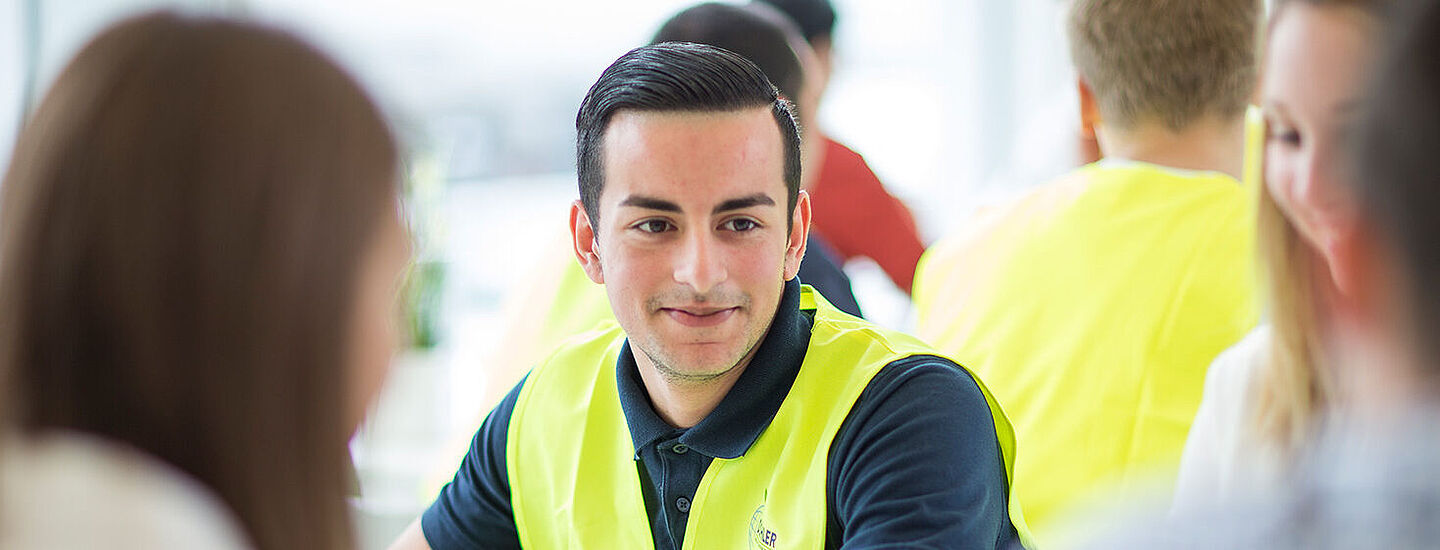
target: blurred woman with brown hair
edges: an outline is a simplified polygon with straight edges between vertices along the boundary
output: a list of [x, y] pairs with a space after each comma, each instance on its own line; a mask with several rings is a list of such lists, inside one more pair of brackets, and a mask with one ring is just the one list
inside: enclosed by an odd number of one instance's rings
[[1241, 493], [1265, 489], [1282, 478], [1316, 433], [1320, 419], [1344, 398], [1334, 369], [1333, 343], [1349, 331], [1334, 314], [1347, 305], [1353, 284], [1342, 270], [1334, 269], [1346, 220], [1352, 217], [1356, 202], [1344, 183], [1354, 176], [1345, 153], [1366, 81], [1366, 69], [1379, 50], [1385, 0], [1280, 0], [1270, 22], [1261, 92], [1266, 124], [1264, 172], [1258, 207], [1258, 247], [1263, 257], [1270, 297], [1269, 322], [1217, 358], [1208, 372], [1205, 393], [1185, 449], [1175, 493], [1176, 510], [1210, 505]]
[[352, 548], [355, 542], [344, 498], [351, 484], [347, 443], [381, 384], [395, 341], [393, 309], [409, 248], [398, 208], [398, 149], [380, 113], [356, 82], [323, 55], [286, 33], [224, 20], [157, 13], [119, 23], [91, 41], [63, 71], [19, 138], [4, 185], [0, 255], [0, 369], [5, 375], [7, 435], [0, 471], [0, 547]]

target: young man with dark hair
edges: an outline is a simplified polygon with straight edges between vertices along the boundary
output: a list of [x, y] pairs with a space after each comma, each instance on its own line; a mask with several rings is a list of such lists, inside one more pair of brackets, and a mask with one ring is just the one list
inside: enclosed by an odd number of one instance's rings
[[1074, 0], [1069, 19], [1070, 50], [1078, 73], [1083, 126], [1096, 133], [1104, 157], [975, 220], [968, 229], [941, 241], [925, 254], [916, 281], [917, 334], [975, 370], [991, 385], [1012, 416], [1024, 454], [1017, 463], [1016, 493], [1041, 542], [1068, 508], [1173, 482], [1188, 431], [1200, 400], [1207, 368], [1216, 355], [1236, 342], [1256, 324], [1253, 191], [1239, 181], [1243, 160], [1246, 105], [1256, 83], [1255, 48], [1261, 11], [1258, 0]]
[[[486, 361], [484, 385], [487, 389], [477, 407], [477, 417], [499, 402], [524, 374], [562, 342], [601, 323], [614, 321], [603, 287], [590, 281], [574, 258], [567, 229], [557, 226], [539, 261], [519, 288], [512, 290], [506, 300], [503, 342], [507, 343]], [[685, 8], [664, 23], [652, 39], [652, 43], [675, 41], [707, 44], [735, 52], [755, 63], [794, 105], [802, 132], [802, 173], [811, 171], [814, 142], [809, 122], [814, 119], [813, 100], [808, 91], [819, 86], [813, 82], [813, 54], [785, 15], [766, 5], [708, 2]], [[811, 231], [798, 278], [821, 293], [835, 307], [858, 317], [863, 316], [849, 280], [828, 243]]]
[[576, 121], [580, 196], [570, 211], [576, 257], [594, 282], [604, 284], [618, 324], [576, 338], [537, 366], [486, 419], [454, 480], [393, 548], [822, 548], [904, 545], [915, 548], [994, 548], [1012, 545], [1024, 534], [1023, 520], [1011, 519], [1007, 485], [1014, 450], [1006, 417], [976, 378], [915, 340], [841, 313], [795, 279], [810, 225], [809, 197], [800, 188], [799, 135], [790, 106], [752, 62], [722, 49], [687, 43], [665, 43], [632, 50], [608, 68], [586, 96]]

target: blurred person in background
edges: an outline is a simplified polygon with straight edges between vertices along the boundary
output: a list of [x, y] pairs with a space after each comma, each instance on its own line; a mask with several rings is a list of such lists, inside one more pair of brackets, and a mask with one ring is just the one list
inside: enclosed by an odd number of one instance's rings
[[[904, 203], [889, 193], [860, 155], [827, 135], [818, 126], [818, 118], [811, 116], [809, 133], [813, 135], [816, 170], [805, 178], [805, 188], [812, 198], [814, 217], [814, 233], [830, 247], [841, 265], [853, 258], [864, 257], [872, 260], [884, 270], [894, 284], [907, 294], [911, 293], [916, 266], [925, 248], [912, 213]], [[837, 17], [830, 0], [755, 0], [759, 3], [771, 5], [788, 15], [798, 26], [813, 52], [819, 68], [811, 96], [809, 109], [816, 113], [834, 68], [834, 47], [833, 38]]]
[[1069, 510], [1134, 492], [1161, 491], [1173, 481], [1187, 432], [1200, 401], [1207, 365], [1255, 326], [1253, 194], [1241, 184], [1246, 108], [1256, 81], [1255, 47], [1262, 7], [1256, 0], [1222, 0], [1178, 3], [1160, 0], [1078, 0], [1070, 7], [1068, 35], [1077, 72], [1082, 124], [1096, 135], [1104, 157], [989, 213], [925, 253], [917, 278], [915, 297], [918, 335], [974, 371], [991, 386], [1014, 420], [1021, 454], [1017, 461], [1015, 493], [1041, 544]]
[[1226, 500], [1239, 492], [1262, 491], [1282, 478], [1315, 433], [1317, 422], [1340, 396], [1327, 347], [1347, 330], [1336, 310], [1344, 308], [1352, 290], [1337, 262], [1344, 253], [1339, 236], [1356, 204], [1345, 178], [1354, 177], [1345, 149], [1351, 144], [1366, 76], [1380, 47], [1383, 0], [1282, 0], [1270, 20], [1261, 97], [1267, 128], [1264, 160], [1265, 182], [1260, 191], [1258, 242], [1268, 280], [1268, 320], [1233, 348], [1220, 355], [1209, 369], [1204, 396], [1187, 442], [1176, 487], [1176, 511]]
[[[502, 346], [487, 365], [487, 393], [480, 410], [488, 411], [536, 364], [567, 339], [614, 319], [603, 286], [592, 283], [576, 260], [567, 234], [565, 242], [555, 239], [524, 285], [505, 307], [506, 330]], [[795, 106], [802, 133], [802, 176], [815, 170], [810, 161], [819, 157], [811, 148], [816, 142], [813, 123], [819, 87], [817, 62], [792, 22], [768, 5], [708, 2], [689, 7], [666, 20], [650, 42], [680, 41], [706, 44], [736, 52], [757, 65]], [[826, 244], [812, 233], [798, 275], [801, 281], [813, 287], [838, 309], [858, 317], [862, 314], [849, 280]]]
[[160, 13], [120, 22], [93, 39], [64, 69], [19, 138], [4, 185], [0, 285], [0, 364], [4, 375], [6, 431], [0, 465], [0, 548], [168, 548], [347, 549], [356, 546], [346, 500], [353, 484], [347, 444], [384, 377], [396, 339], [394, 309], [409, 247], [399, 214], [397, 146], [379, 111], [354, 80], [323, 55], [287, 33], [234, 21]]
[[[1303, 178], [1267, 182], [1279, 208], [1303, 235], [1307, 216], [1325, 215], [1326, 246], [1292, 258], [1332, 280], [1334, 293], [1317, 284], [1310, 297], [1326, 331], [1317, 339], [1323, 372], [1334, 381], [1334, 401], [1311, 420], [1312, 431], [1299, 452], [1290, 481], [1258, 494], [1238, 494], [1231, 500], [1183, 510], [1168, 525], [1101, 542], [1095, 548], [1274, 548], [1281, 549], [1432, 548], [1440, 536], [1440, 432], [1434, 423], [1440, 403], [1440, 285], [1440, 216], [1440, 89], [1440, 4], [1430, 0], [1392, 2], [1397, 15], [1376, 25], [1367, 7], [1292, 0], [1280, 9], [1270, 40], [1272, 61], [1310, 51], [1282, 52], [1301, 45], [1334, 54], [1322, 42], [1336, 40], [1355, 48], [1343, 59], [1329, 58], [1350, 68], [1324, 67], [1323, 73], [1304, 72], [1303, 83], [1320, 88], [1352, 88], [1353, 69], [1374, 73], [1356, 102], [1343, 105], [1353, 116], [1349, 134], [1334, 128], [1340, 138], [1325, 154], [1333, 178], [1321, 188], [1307, 186]], [[1300, 112], [1310, 90], [1297, 88], [1283, 98], [1290, 109], [1280, 133], [1321, 139]], [[1323, 67], [1296, 57], [1296, 67], [1266, 74], [1267, 79], [1283, 77], [1287, 71]], [[1371, 37], [1384, 39], [1378, 55], [1372, 55]], [[1286, 145], [1306, 147], [1304, 140]]]
[[574, 253], [592, 282], [603, 284], [618, 323], [569, 340], [538, 366], [487, 417], [451, 484], [391, 548], [838, 548], [842, 547], [1007, 548], [1025, 537], [1024, 524], [1009, 501], [1010, 466], [1015, 450], [1004, 413], [975, 378], [915, 339], [842, 313], [796, 279], [810, 223], [808, 196], [801, 188], [800, 134], [790, 105], [754, 63], [737, 54], [707, 45], [667, 42], [632, 50], [606, 69], [586, 96], [576, 117], [579, 196], [571, 211]]

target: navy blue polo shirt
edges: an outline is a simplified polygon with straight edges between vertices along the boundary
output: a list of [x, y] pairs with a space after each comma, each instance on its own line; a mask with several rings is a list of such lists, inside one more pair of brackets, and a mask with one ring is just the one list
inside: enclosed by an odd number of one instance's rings
[[[1019, 542], [1007, 512], [1005, 473], [988, 405], [973, 378], [949, 360], [934, 356], [912, 356], [885, 365], [863, 391], [830, 446], [827, 473], [827, 548], [1007, 548]], [[737, 458], [748, 449], [769, 424], [793, 384], [808, 346], [813, 318], [799, 311], [799, 281], [787, 282], [777, 316], [751, 362], [713, 412], [689, 429], [676, 429], [658, 417], [646, 392], [627, 341], [616, 366], [619, 395], [635, 448], [636, 472], [642, 486], [656, 549], [680, 549], [692, 498], [712, 458]], [[520, 548], [511, 506], [506, 459], [507, 429], [522, 382], [488, 415], [453, 480], [420, 519], [426, 540], [434, 550]]]

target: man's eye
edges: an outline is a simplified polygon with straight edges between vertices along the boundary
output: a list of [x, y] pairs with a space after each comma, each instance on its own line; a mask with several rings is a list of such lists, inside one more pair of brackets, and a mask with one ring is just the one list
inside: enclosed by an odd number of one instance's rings
[[637, 229], [646, 233], [661, 233], [667, 231], [671, 226], [669, 223], [662, 220], [646, 220], [634, 226]]
[[754, 230], [759, 228], [759, 223], [751, 219], [745, 218], [737, 218], [726, 222], [721, 226], [728, 231], [743, 232]]

